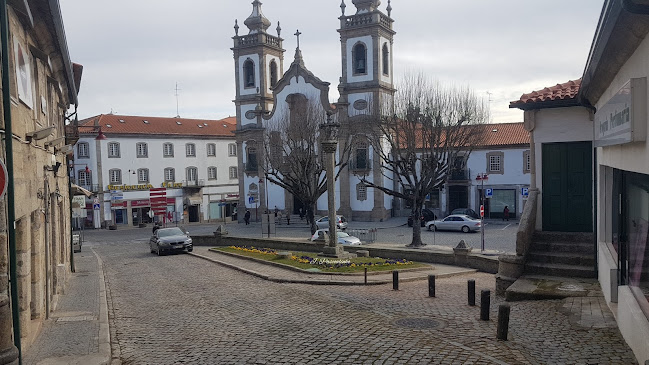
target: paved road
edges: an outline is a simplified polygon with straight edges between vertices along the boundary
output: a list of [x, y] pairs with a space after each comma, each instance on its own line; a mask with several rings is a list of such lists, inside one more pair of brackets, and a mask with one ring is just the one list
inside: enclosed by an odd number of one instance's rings
[[[357, 229], [377, 228], [377, 243], [403, 247], [411, 242], [413, 228], [406, 225], [406, 217], [393, 218], [384, 222], [350, 222], [349, 229]], [[485, 226], [485, 250], [501, 252], [515, 252], [515, 239], [518, 226], [518, 221], [503, 222], [496, 220], [489, 220]], [[457, 245], [462, 240], [475, 249], [481, 249], [481, 233], [441, 232], [432, 232], [422, 227], [422, 241], [427, 244], [429, 249], [436, 249], [445, 247], [449, 249]], [[276, 237], [302, 238], [306, 239], [310, 237], [310, 231], [307, 225], [303, 222], [292, 220], [290, 225], [276, 225]], [[234, 222], [228, 222], [225, 226], [230, 234], [241, 237], [261, 237], [261, 223], [253, 223], [248, 226]], [[193, 234], [212, 234], [218, 224], [211, 224], [195, 224], [184, 226]], [[150, 228], [141, 228], [148, 232], [150, 232]]]
[[156, 256], [149, 253], [146, 238], [135, 237], [140, 230], [131, 230], [130, 239], [119, 239], [119, 235], [127, 236], [128, 232], [97, 231], [88, 234], [84, 250], [94, 248], [103, 260], [107, 284], [112, 336], [124, 364], [273, 364], [277, 363], [318, 364], [383, 364], [391, 363], [451, 364], [536, 364], [595, 363], [628, 364], [634, 362], [631, 351], [624, 343], [614, 323], [610, 321], [593, 326], [582, 307], [570, 312], [561, 300], [512, 303], [510, 342], [496, 341], [496, 304], [501, 300], [495, 297], [490, 322], [479, 321], [479, 308], [466, 306], [466, 279], [475, 278], [477, 289], [495, 289], [495, 276], [481, 273], [441, 279], [437, 281], [437, 298], [427, 298], [426, 282], [401, 283], [400, 291], [392, 291], [390, 285], [365, 287], [313, 286], [301, 284], [279, 284], [266, 281], [187, 255]]

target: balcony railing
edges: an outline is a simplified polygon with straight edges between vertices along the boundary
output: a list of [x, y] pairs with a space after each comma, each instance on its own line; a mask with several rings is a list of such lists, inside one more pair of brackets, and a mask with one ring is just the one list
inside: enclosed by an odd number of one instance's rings
[[70, 183], [75, 184], [85, 189], [94, 193], [98, 192], [101, 190], [99, 184], [89, 184], [84, 181], [78, 181], [74, 178], [70, 178]]
[[182, 182], [182, 186], [185, 187], [201, 187], [205, 186], [204, 180], [203, 179], [199, 179], [197, 180], [183, 180]]
[[453, 169], [449, 172], [448, 176], [448, 180], [451, 181], [466, 181], [470, 180], [470, 170], [467, 168], [463, 169]]

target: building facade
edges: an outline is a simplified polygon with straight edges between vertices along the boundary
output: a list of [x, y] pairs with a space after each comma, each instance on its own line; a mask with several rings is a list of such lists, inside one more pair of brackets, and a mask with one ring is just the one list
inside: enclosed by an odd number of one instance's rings
[[[74, 117], [66, 113], [69, 107], [76, 106], [82, 67], [70, 62], [58, 1], [30, 1], [12, 2], [6, 7], [9, 33], [1, 35], [8, 39], [7, 61], [8, 72], [3, 72], [3, 81], [9, 88], [3, 87], [3, 113], [2, 134], [12, 139], [13, 151], [7, 151], [4, 139], [0, 151], [1, 158], [5, 161], [10, 153], [13, 157], [13, 170], [9, 169], [7, 179], [16, 204], [13, 210], [15, 221], [10, 221], [7, 212], [8, 195], [0, 200], [0, 238], [2, 242], [0, 250], [0, 364], [18, 363], [17, 342], [23, 350], [32, 343], [43, 322], [55, 308], [71, 270], [70, 186], [66, 171], [67, 161], [63, 146], [67, 143], [74, 143], [65, 135], [65, 125]], [[11, 260], [16, 266], [16, 273], [10, 286], [7, 275]], [[7, 249], [7, 241], [13, 228], [13, 236], [15, 251]], [[10, 305], [18, 312], [17, 319], [12, 321]], [[17, 290], [17, 295], [9, 294], [9, 288]], [[11, 337], [20, 332], [19, 341]], [[11, 125], [11, 135], [7, 130]]]
[[[73, 180], [79, 185], [97, 194], [96, 199], [88, 199], [86, 225], [95, 228], [124, 225], [135, 225], [150, 223], [155, 220], [164, 223], [204, 222], [231, 219], [238, 201], [238, 183], [237, 152], [234, 134], [235, 126], [233, 117], [220, 120], [205, 120], [114, 115], [108, 114], [90, 118], [80, 122], [79, 131], [80, 137], [74, 148]], [[154, 215], [150, 190], [163, 188], [166, 199], [166, 214]]]
[[[233, 50], [234, 55], [236, 95], [235, 100], [237, 123], [237, 143], [241, 176], [239, 183], [239, 216], [241, 220], [246, 209], [254, 210], [279, 209], [295, 215], [301, 207], [301, 202], [279, 186], [264, 181], [264, 171], [261, 163], [264, 159], [264, 132], [269, 125], [278, 124], [293, 107], [293, 100], [303, 98], [319, 103], [322, 113], [332, 114], [341, 126], [340, 142], [366, 132], [355, 122], [361, 118], [379, 113], [385, 105], [391, 105], [394, 94], [392, 68], [393, 21], [390, 17], [391, 7], [387, 7], [387, 15], [378, 9], [380, 0], [354, 0], [356, 14], [346, 15], [344, 1], [341, 6], [340, 29], [342, 74], [338, 88], [341, 97], [333, 106], [328, 100], [329, 83], [321, 81], [306, 68], [299, 47], [299, 38], [294, 60], [288, 70], [284, 73], [284, 53], [281, 29], [278, 24], [276, 36], [266, 32], [272, 23], [262, 14], [260, 1], [254, 1], [252, 14], [243, 22], [250, 31], [245, 35], [239, 35], [239, 26], [236, 22]], [[362, 153], [361, 164], [352, 164], [343, 171], [336, 183], [337, 211], [354, 220], [379, 221], [392, 215], [392, 198], [377, 189], [367, 189], [359, 196], [357, 192], [362, 174], [371, 181], [378, 180], [385, 184], [393, 184], [384, 175], [378, 156], [371, 146], [357, 146], [352, 150], [355, 155]], [[324, 194], [318, 202], [315, 214], [324, 214], [328, 207]]]
[[634, 352], [640, 364], [649, 361], [649, 147], [647, 140], [649, 99], [647, 90], [649, 47], [649, 5], [641, 1], [617, 1], [609, 0], [605, 2], [586, 66], [579, 95], [582, 101], [593, 113], [593, 132], [595, 151], [594, 181], [597, 201], [596, 218], [598, 277], [605, 297], [615, 315], [621, 333]]

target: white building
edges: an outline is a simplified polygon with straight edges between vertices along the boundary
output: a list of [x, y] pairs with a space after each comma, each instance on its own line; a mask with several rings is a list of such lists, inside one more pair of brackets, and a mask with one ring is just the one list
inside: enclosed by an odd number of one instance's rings
[[[437, 215], [443, 217], [458, 208], [470, 208], [479, 213], [479, 208], [481, 204], [482, 190], [491, 191], [493, 196], [484, 198], [485, 212], [485, 218], [501, 218], [505, 206], [508, 206], [510, 219], [518, 217], [522, 212], [530, 182], [529, 134], [524, 128], [522, 123], [502, 123], [481, 125], [473, 128], [483, 128], [483, 141], [480, 146], [472, 146], [472, 150], [468, 157], [458, 157], [455, 166], [448, 175], [447, 182], [442, 190], [438, 192], [431, 192], [430, 197], [425, 204], [426, 208], [433, 210]], [[488, 179], [477, 179], [485, 175]]]
[[97, 228], [110, 225], [147, 223], [153, 219], [149, 216], [151, 208], [150, 188], [166, 188], [166, 220], [174, 222], [198, 222], [224, 219], [232, 215], [238, 200], [238, 177], [234, 118], [230, 117], [222, 120], [204, 120], [115, 115], [107, 114], [90, 118], [80, 122], [79, 131], [80, 137], [75, 146], [73, 174], [77, 184], [99, 194], [97, 200], [87, 202], [88, 213], [87, 225]]
[[649, 6], [639, 1], [609, 1], [605, 2], [586, 66], [579, 94], [581, 100], [594, 112], [593, 129], [595, 152], [596, 219], [598, 276], [604, 295], [616, 317], [621, 333], [634, 352], [640, 364], [649, 361], [649, 148], [647, 144], [648, 114], [649, 97], [647, 91], [647, 80], [649, 76], [649, 38]]

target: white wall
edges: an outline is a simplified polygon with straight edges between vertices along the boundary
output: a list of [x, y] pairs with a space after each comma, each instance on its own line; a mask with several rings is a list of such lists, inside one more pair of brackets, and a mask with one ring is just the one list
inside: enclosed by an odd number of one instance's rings
[[[369, 92], [364, 93], [359, 93], [349, 94], [348, 97], [349, 106], [348, 109], [348, 116], [350, 117], [360, 115], [370, 114], [372, 110], [373, 104], [373, 93]], [[367, 108], [362, 110], [358, 110], [354, 107], [354, 103], [358, 100], [365, 100], [367, 103]]]
[[252, 125], [256, 125], [257, 121], [257, 120], [256, 116], [251, 119], [246, 118], [246, 113], [255, 109], [257, 105], [253, 104], [245, 104], [238, 107], [240, 108], [241, 124], [243, 126]]

